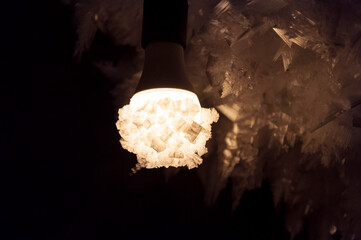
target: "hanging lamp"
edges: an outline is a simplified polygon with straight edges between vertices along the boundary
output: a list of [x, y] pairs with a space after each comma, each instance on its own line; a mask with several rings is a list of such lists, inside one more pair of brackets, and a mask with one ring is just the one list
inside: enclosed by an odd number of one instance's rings
[[207, 152], [206, 141], [211, 138], [211, 124], [218, 121], [219, 115], [215, 109], [202, 108], [198, 99], [186, 77], [184, 58], [184, 50], [186, 46], [186, 40], [188, 5], [187, 0], [144, 0], [143, 11], [142, 46], [145, 50], [145, 57], [143, 71], [136, 92], [130, 100], [130, 104], [118, 109], [119, 118], [116, 125], [121, 137], [120, 142], [123, 148], [137, 155], [138, 162], [136, 168], [180, 167], [186, 166], [190, 169], [196, 167], [202, 163], [201, 156]]

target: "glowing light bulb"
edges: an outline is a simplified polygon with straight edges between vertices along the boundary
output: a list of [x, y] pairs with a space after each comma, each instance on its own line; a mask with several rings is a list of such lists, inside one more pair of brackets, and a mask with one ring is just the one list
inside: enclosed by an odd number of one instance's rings
[[215, 109], [202, 108], [196, 95], [189, 91], [181, 89], [171, 88], [155, 88], [136, 93], [130, 100], [130, 104], [119, 109], [119, 119], [116, 124], [118, 130], [121, 136], [120, 142], [123, 148], [137, 155], [138, 164], [137, 168], [177, 167], [186, 166], [190, 169], [196, 167], [202, 163], [201, 156], [207, 152], [205, 145], [207, 140], [211, 138], [211, 124], [218, 121], [219, 115]]

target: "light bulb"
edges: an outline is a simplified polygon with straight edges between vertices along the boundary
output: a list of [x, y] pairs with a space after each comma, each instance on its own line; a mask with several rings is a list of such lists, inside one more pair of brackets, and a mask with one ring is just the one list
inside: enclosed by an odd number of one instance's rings
[[123, 148], [137, 155], [138, 164], [136, 168], [180, 167], [185, 166], [191, 169], [202, 163], [202, 157], [207, 151], [206, 142], [211, 136], [211, 123], [218, 121], [219, 115], [214, 108], [210, 109], [202, 108], [197, 96], [192, 92], [192, 88], [187, 79], [185, 71], [184, 54], [184, 48], [186, 44], [186, 28], [188, 4], [186, 0], [160, 0], [156, 1], [150, 0], [144, 0], [144, 5], [142, 45], [145, 49], [145, 60], [142, 75], [137, 87], [135, 95], [130, 99], [130, 103], [119, 110], [119, 119], [116, 124], [121, 136], [121, 144]]

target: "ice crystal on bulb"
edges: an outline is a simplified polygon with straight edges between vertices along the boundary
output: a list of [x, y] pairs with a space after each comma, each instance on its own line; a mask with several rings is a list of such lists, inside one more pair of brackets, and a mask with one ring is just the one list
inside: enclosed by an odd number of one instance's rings
[[195, 168], [203, 162], [201, 156], [207, 152], [205, 145], [207, 140], [211, 137], [211, 123], [218, 121], [219, 115], [215, 109], [211, 109], [201, 108], [200, 104], [196, 95], [186, 90], [161, 88], [162, 89], [152, 89], [140, 92], [134, 95], [129, 104], [119, 110], [119, 119], [116, 124], [122, 138], [120, 141], [123, 148], [137, 155], [138, 163], [138, 168], [178, 167], [185, 166], [189, 168]]

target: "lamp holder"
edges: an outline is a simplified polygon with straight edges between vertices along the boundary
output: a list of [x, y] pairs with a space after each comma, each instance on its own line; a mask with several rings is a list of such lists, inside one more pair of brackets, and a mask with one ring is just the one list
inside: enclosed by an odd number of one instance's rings
[[188, 0], [144, 0], [143, 7], [143, 14], [142, 37], [142, 47], [146, 50], [147, 45], [152, 42], [173, 42], [180, 44], [185, 50], [186, 44], [187, 23], [188, 11]]
[[186, 76], [184, 58], [184, 50], [186, 46], [187, 17], [188, 15], [188, 4], [187, 0], [144, 0], [142, 38], [142, 46], [145, 50], [145, 57], [143, 71], [137, 87], [136, 92], [152, 88], [178, 88], [194, 91]]

